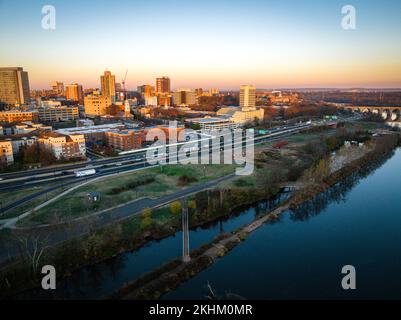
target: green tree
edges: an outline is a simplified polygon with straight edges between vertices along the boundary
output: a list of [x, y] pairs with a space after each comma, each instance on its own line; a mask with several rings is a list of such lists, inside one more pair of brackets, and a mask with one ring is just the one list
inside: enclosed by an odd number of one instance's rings
[[311, 177], [313, 181], [318, 182], [320, 182], [324, 180], [329, 174], [330, 173], [329, 162], [327, 159], [321, 159], [316, 166], [312, 169], [312, 174], [311, 172], [312, 177]]
[[142, 227], [146, 228], [153, 224], [152, 214], [153, 214], [151, 209], [149, 208], [145, 208], [142, 213]]
[[188, 203], [188, 209], [192, 211], [190, 212], [195, 212], [196, 208], [197, 208], [197, 204], [195, 200], [189, 200]]
[[174, 202], [170, 204], [170, 212], [174, 215], [179, 215], [181, 213], [182, 207], [180, 202], [178, 201], [174, 201]]

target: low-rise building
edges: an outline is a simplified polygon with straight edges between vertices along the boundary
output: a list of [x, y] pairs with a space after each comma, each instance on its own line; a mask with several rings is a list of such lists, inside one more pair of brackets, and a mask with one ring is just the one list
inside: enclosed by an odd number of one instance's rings
[[264, 109], [262, 108], [250, 107], [239, 108], [241, 107], [236, 107], [230, 106], [232, 107], [224, 107], [218, 110], [216, 114], [221, 117], [229, 118], [232, 122], [240, 124], [243, 124], [250, 121], [254, 121], [255, 119], [259, 120], [263, 120], [264, 118]]
[[55, 131], [60, 134], [67, 135], [71, 135], [76, 134], [83, 135], [87, 144], [94, 144], [98, 143], [105, 142], [105, 133], [109, 131], [117, 131], [125, 129], [127, 127], [123, 124], [119, 123], [114, 123], [110, 124], [100, 125], [91, 126], [77, 127], [61, 129]]
[[221, 107], [216, 113], [217, 116], [224, 116], [228, 115], [230, 116], [234, 114], [236, 112], [241, 110], [240, 107], [234, 106], [223, 106], [225, 107]]
[[42, 124], [38, 124], [27, 122], [23, 122], [25, 123], [17, 124], [13, 127], [13, 134], [17, 135], [21, 135], [28, 134], [35, 132], [52, 131], [52, 127], [50, 126], [46, 126]]
[[109, 131], [105, 133], [106, 141], [107, 146], [113, 147], [115, 149], [123, 151], [127, 151], [141, 148], [144, 135], [143, 130], [123, 130], [119, 131]]
[[264, 109], [262, 108], [256, 109], [258, 108], [244, 108], [240, 111], [236, 111], [231, 117], [230, 120], [236, 123], [243, 124], [247, 122], [254, 121], [255, 119], [258, 120], [263, 120], [264, 118]]
[[84, 135], [80, 134], [65, 135], [54, 132], [41, 136], [37, 141], [44, 146], [49, 150], [51, 150], [54, 155], [58, 160], [63, 159], [69, 159], [86, 158], [86, 150], [85, 139]]
[[0, 123], [12, 123], [17, 122], [30, 121], [37, 122], [38, 120], [38, 113], [36, 110], [28, 111], [11, 110], [9, 111], [4, 111], [0, 112]]
[[11, 136], [10, 138], [6, 139], [11, 142], [13, 150], [13, 155], [17, 155], [20, 150], [24, 147], [28, 147], [33, 145], [38, 142], [38, 137], [34, 135], [14, 135], [16, 136]]
[[113, 101], [112, 102], [112, 97], [108, 96], [101, 95], [99, 92], [94, 92], [94, 94], [85, 96], [84, 100], [85, 114], [89, 117], [93, 117], [106, 115], [107, 113], [107, 108], [112, 105]]
[[83, 127], [94, 126], [94, 121], [90, 119], [78, 119], [76, 122], [76, 126], [79, 127]]
[[0, 167], [3, 166], [7, 166], [13, 164], [14, 160], [13, 151], [13, 149], [11, 141], [0, 141]]
[[235, 129], [239, 127], [239, 123], [236, 123], [232, 121], [228, 118], [222, 117], [203, 117], [205, 118], [201, 118], [187, 119], [186, 122], [187, 122], [199, 125], [200, 129], [214, 131], [218, 131], [226, 129]]
[[47, 106], [43, 106], [38, 109], [39, 119], [42, 122], [54, 122], [69, 121], [73, 121], [79, 118], [79, 110], [77, 106], [72, 106], [51, 105]]
[[0, 136], [8, 136], [21, 135], [32, 134], [36, 132], [51, 131], [53, 127], [49, 126], [46, 126], [42, 124], [38, 123], [33, 123], [28, 121], [26, 122], [19, 123], [11, 124], [13, 123], [2, 125], [0, 127]]

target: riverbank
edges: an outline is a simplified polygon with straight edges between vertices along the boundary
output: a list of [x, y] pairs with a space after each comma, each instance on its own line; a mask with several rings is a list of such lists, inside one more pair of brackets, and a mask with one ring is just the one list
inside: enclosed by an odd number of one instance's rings
[[[191, 229], [231, 216], [236, 208], [251, 204], [261, 199], [266, 199], [278, 193], [283, 182], [297, 180], [305, 168], [315, 163], [323, 156], [328, 154], [340, 146], [344, 139], [353, 138], [356, 134], [340, 132], [333, 142], [333, 135], [307, 142], [301, 145], [297, 143], [285, 148], [277, 155], [267, 151], [257, 154], [255, 175], [249, 177], [236, 179], [229, 184], [206, 191], [198, 193], [189, 200], [195, 205], [191, 210]], [[51, 249], [44, 253], [41, 263], [56, 265], [59, 279], [71, 276], [75, 270], [117, 257], [122, 253], [141, 248], [151, 241], [164, 239], [174, 234], [179, 230], [181, 225], [179, 215], [173, 214], [170, 208], [166, 207], [152, 211], [150, 219], [144, 219], [139, 215], [110, 226], [98, 230], [93, 226], [95, 230], [81, 238], [69, 241], [56, 248]], [[32, 274], [32, 264], [27, 259], [25, 264], [1, 274], [1, 292], [12, 296], [23, 288], [39, 286], [39, 277]], [[8, 282], [13, 284], [12, 288], [7, 287]], [[70, 234], [74, 230], [65, 230]], [[132, 216], [132, 210], [128, 213]]]
[[298, 192], [281, 206], [250, 224], [235, 231], [221, 238], [217, 238], [210, 244], [191, 252], [192, 259], [190, 263], [185, 263], [177, 259], [145, 275], [121, 289], [111, 296], [111, 298], [118, 299], [158, 299], [164, 294], [176, 288], [182, 283], [197, 275], [200, 272], [211, 266], [216, 260], [222, 257], [234, 248], [250, 234], [268, 222], [277, 220], [281, 214], [291, 208], [295, 208], [324, 191], [348, 176], [361, 170], [368, 164], [381, 159], [389, 155], [399, 144], [399, 137], [394, 135], [375, 139], [375, 145], [373, 149], [360, 158], [352, 161], [339, 170], [329, 175], [323, 179], [325, 183], [319, 188], [306, 188]]

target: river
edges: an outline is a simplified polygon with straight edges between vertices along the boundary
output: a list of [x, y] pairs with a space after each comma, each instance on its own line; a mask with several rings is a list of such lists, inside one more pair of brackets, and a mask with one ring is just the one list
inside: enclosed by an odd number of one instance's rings
[[[162, 299], [203, 299], [207, 293], [206, 286], [208, 282], [223, 299], [228, 291], [247, 299], [401, 299], [401, 152], [399, 148], [392, 157], [382, 165], [363, 174], [351, 177], [333, 187], [329, 191], [306, 203], [296, 212], [288, 211], [275, 224], [267, 224], [254, 232], [246, 240], [209, 268], [171, 292], [165, 295]], [[344, 265], [354, 265], [356, 272], [356, 290], [344, 290], [341, 285], [342, 275], [341, 270]]]
[[[46, 291], [39, 289], [30, 290], [19, 295], [18, 298], [27, 299], [33, 298], [38, 299], [99, 299], [107, 297], [126, 284], [136, 279], [145, 273], [151, 271], [163, 264], [182, 255], [182, 232], [178, 232], [173, 236], [168, 237], [159, 241], [151, 241], [145, 246], [136, 251], [123, 253], [104, 262], [82, 268], [68, 277], [58, 281], [56, 290], [52, 291]], [[289, 194], [284, 193], [279, 196], [269, 201], [262, 201], [257, 204], [246, 209], [238, 210], [231, 216], [209, 224], [203, 227], [199, 227], [194, 230], [190, 230], [190, 249], [192, 250], [210, 242], [221, 233], [230, 232], [253, 221], [258, 213], [268, 212], [279, 205]]]
[[[242, 243], [210, 267], [161, 298], [166, 299], [204, 299], [208, 292], [206, 287], [209, 282], [214, 290], [223, 297], [227, 291], [249, 299], [370, 298], [401, 298], [401, 149], [398, 149], [391, 158], [348, 178], [334, 186], [294, 212], [289, 210], [282, 215], [278, 222], [264, 225], [253, 233]], [[129, 282], [182, 254], [181, 235], [179, 231], [175, 236], [152, 242], [137, 251], [124, 253], [105, 262], [80, 269], [69, 277], [58, 282], [56, 291], [50, 292], [35, 290], [22, 295], [23, 298], [98, 299], [106, 297]], [[258, 213], [268, 211], [280, 202], [276, 201], [262, 202], [241, 211], [227, 219], [190, 232], [190, 244], [191, 250], [209, 242], [222, 232], [229, 232], [253, 221]], [[341, 288], [341, 270], [343, 265], [352, 265], [356, 268], [357, 290], [346, 291]]]

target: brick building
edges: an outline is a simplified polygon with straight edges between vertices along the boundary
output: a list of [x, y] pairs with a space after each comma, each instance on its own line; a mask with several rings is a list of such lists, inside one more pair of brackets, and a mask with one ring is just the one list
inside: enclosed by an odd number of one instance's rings
[[85, 158], [86, 156], [86, 150], [85, 139], [84, 135], [80, 134], [64, 135], [58, 133], [52, 132], [44, 135], [39, 138], [38, 142], [46, 147], [47, 149], [52, 151], [54, 155], [57, 159], [62, 159]]
[[143, 139], [143, 130], [122, 130], [120, 131], [110, 131], [105, 133], [106, 140], [106, 144], [114, 148], [115, 149], [123, 151], [127, 151], [141, 148]]

